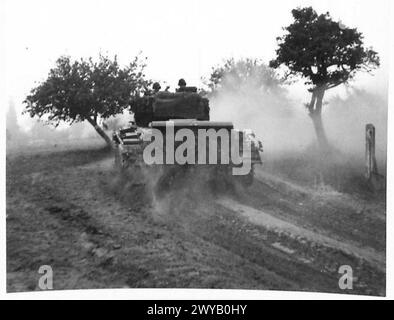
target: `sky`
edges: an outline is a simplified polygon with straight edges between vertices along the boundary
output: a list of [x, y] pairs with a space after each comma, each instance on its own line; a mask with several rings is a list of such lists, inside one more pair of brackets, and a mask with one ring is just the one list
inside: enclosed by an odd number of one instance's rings
[[[318, 0], [314, 1], [292, 0], [260, 1], [246, 0], [239, 1], [223, 0], [168, 0], [164, 1], [106, 0], [2, 0], [1, 11], [1, 44], [5, 61], [5, 73], [0, 76], [5, 83], [6, 97], [13, 100], [18, 111], [22, 110], [22, 100], [38, 82], [43, 81], [58, 57], [65, 54], [74, 58], [96, 56], [100, 53], [117, 54], [120, 62], [126, 64], [139, 54], [148, 58], [147, 76], [155, 80], [165, 81], [173, 90], [179, 78], [185, 78], [189, 85], [201, 86], [201, 77], [207, 77], [212, 67], [231, 57], [239, 58], [248, 57], [258, 58], [267, 63], [275, 57], [276, 37], [284, 33], [282, 28], [292, 23], [291, 10], [299, 6], [311, 6], [319, 13], [329, 11], [334, 19], [341, 20], [346, 26], [358, 28], [364, 35], [365, 44], [374, 48], [381, 56], [382, 67], [372, 76], [364, 74], [356, 78], [354, 85], [383, 93], [387, 90], [389, 46], [389, 0], [366, 1], [362, 0]], [[294, 96], [307, 99], [305, 88], [301, 83], [291, 87], [290, 91]]]

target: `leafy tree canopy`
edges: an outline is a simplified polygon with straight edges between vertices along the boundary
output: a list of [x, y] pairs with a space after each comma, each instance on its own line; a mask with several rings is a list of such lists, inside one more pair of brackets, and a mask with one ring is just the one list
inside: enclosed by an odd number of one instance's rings
[[354, 77], [355, 73], [359, 70], [370, 71], [379, 66], [379, 58], [376, 52], [370, 48], [365, 48], [363, 44], [363, 35], [354, 28], [347, 28], [340, 22], [333, 21], [329, 13], [322, 14], [318, 15], [311, 7], [305, 8], [298, 8], [291, 11], [295, 21], [283, 30], [288, 31], [282, 36], [277, 38], [279, 47], [276, 51], [277, 58], [269, 63], [271, 67], [276, 68], [284, 64], [288, 70], [287, 76], [294, 75], [300, 75], [306, 79], [305, 83], [312, 86], [312, 90], [317, 87], [324, 87], [324, 89], [329, 89], [346, 82]]
[[224, 61], [222, 65], [213, 68], [209, 78], [205, 82], [211, 92], [214, 92], [224, 88], [232, 90], [239, 90], [243, 88], [255, 89], [268, 91], [277, 89], [281, 83], [281, 81], [276, 75], [274, 71], [258, 59], [249, 58], [237, 60], [231, 58]]
[[110, 140], [98, 126], [98, 118], [104, 119], [121, 112], [132, 104], [133, 98], [141, 93], [150, 83], [145, 77], [143, 72], [145, 65], [137, 56], [128, 66], [122, 68], [118, 62], [116, 56], [112, 59], [101, 54], [98, 61], [94, 62], [92, 58], [73, 61], [67, 56], [60, 57], [56, 62], [56, 66], [51, 69], [46, 80], [33, 89], [26, 99], [27, 106], [25, 111], [32, 117], [36, 116], [40, 117], [47, 116], [48, 121], [57, 125], [62, 121], [70, 123], [87, 120], [109, 144]]

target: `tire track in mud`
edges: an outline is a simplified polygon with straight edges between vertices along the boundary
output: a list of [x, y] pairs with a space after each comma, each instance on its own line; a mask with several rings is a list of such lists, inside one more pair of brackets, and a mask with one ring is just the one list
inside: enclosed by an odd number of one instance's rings
[[[278, 219], [274, 213], [275, 205], [275, 199], [269, 205], [271, 215], [259, 216], [259, 210], [252, 207], [243, 205], [238, 199], [243, 199], [242, 194], [245, 190], [234, 190], [225, 196], [219, 194], [208, 196], [204, 190], [200, 190], [200, 195], [195, 186], [183, 189], [178, 187], [178, 192], [169, 192], [172, 199], [166, 207], [176, 209], [178, 222], [186, 226], [193, 235], [222, 248], [244, 260], [246, 265], [255, 265], [266, 272], [271, 271], [275, 275], [278, 282], [288, 280], [287, 288], [291, 287], [290, 281], [299, 290], [312, 290], [344, 293], [339, 289], [338, 282], [340, 275], [337, 271], [341, 265], [351, 265], [355, 274], [355, 288], [352, 293], [384, 295], [385, 285], [384, 254], [369, 248], [358, 247], [354, 244], [345, 242], [339, 238], [321, 235], [319, 230], [315, 227], [311, 230], [305, 227], [298, 228], [293, 219], [289, 221], [285, 220], [286, 215], [280, 215]], [[254, 212], [256, 217], [261, 218], [258, 222], [247, 219], [243, 213]], [[185, 199], [190, 191], [195, 195], [195, 199], [189, 199], [189, 203], [179, 199]], [[268, 220], [268, 226], [265, 222], [264, 218]]]
[[[217, 205], [225, 210], [218, 210], [227, 214], [229, 219], [239, 218], [243, 223], [235, 222], [242, 227], [236, 227], [239, 231], [227, 236], [228, 242], [234, 242], [234, 246], [243, 246], [249, 242], [251, 246], [248, 251], [263, 255], [263, 258], [251, 256], [255, 259], [259, 259], [266, 267], [270, 267], [278, 273], [296, 280], [297, 284], [306, 284], [308, 291], [315, 287], [318, 291], [375, 295], [385, 295], [385, 283], [384, 260], [383, 256], [369, 248], [366, 252], [373, 255], [379, 262], [373, 259], [369, 263], [365, 257], [354, 253], [353, 248], [335, 239], [323, 237], [324, 241], [329, 239], [329, 244], [316, 241], [322, 239], [320, 234], [316, 233], [316, 229], [312, 232], [287, 221], [282, 220], [254, 208], [247, 206], [228, 196], [222, 196], [215, 200]], [[338, 282], [340, 275], [337, 271], [341, 265], [349, 265], [353, 268], [354, 286], [352, 292], [345, 292], [339, 289]], [[340, 250], [344, 247], [350, 250]], [[219, 232], [219, 236], [224, 237]]]
[[[50, 246], [43, 255], [40, 247], [32, 248], [26, 254], [42, 254], [42, 263], [54, 263], [56, 275], [60, 266], [67, 266], [63, 271], [64, 277], [55, 281], [56, 288], [129, 287], [165, 287], [260, 288], [280, 288], [274, 274], [268, 276], [267, 271], [258, 266], [246, 266], [243, 259], [224, 249], [189, 233], [185, 226], [176, 222], [176, 216], [155, 216], [150, 206], [126, 207], [127, 203], [119, 202], [103, 185], [113, 178], [114, 174], [106, 160], [77, 167], [60, 169], [53, 172], [37, 172], [22, 176], [24, 198], [38, 215], [34, 218], [41, 222], [36, 228], [45, 233], [51, 233]], [[21, 266], [25, 273], [35, 272], [36, 266], [31, 271]], [[257, 277], [263, 279], [255, 285], [252, 280]], [[39, 235], [36, 239], [39, 246], [43, 239]], [[61, 256], [52, 256], [55, 251], [62, 252]], [[35, 233], [27, 228], [25, 235]], [[15, 194], [15, 198], [20, 198], [23, 194]], [[74, 278], [74, 282], [68, 282], [67, 279]], [[26, 220], [32, 218], [25, 215]], [[114, 245], [119, 248], [114, 251]], [[21, 264], [27, 264], [25, 259]]]
[[[336, 279], [332, 278], [327, 282], [327, 275], [322, 275], [306, 266], [292, 263], [288, 266], [289, 258], [283, 255], [278, 257], [278, 251], [266, 247], [258, 248], [252, 239], [244, 239], [243, 243], [234, 243], [227, 237], [234, 238], [233, 223], [226, 221], [225, 229], [219, 237], [216, 229], [219, 225], [217, 219], [217, 207], [214, 201], [209, 197], [202, 202], [201, 195], [207, 196], [205, 193], [191, 197], [190, 191], [201, 191], [199, 186], [195, 184], [196, 189], [176, 187], [168, 193], [168, 199], [162, 199], [152, 208], [139, 208], [138, 211], [143, 211], [147, 215], [137, 224], [145, 224], [143, 228], [145, 232], [149, 232], [153, 224], [158, 223], [162, 227], [167, 227], [169, 231], [161, 239], [165, 239], [161, 254], [166, 255], [169, 260], [160, 259], [158, 264], [159, 251], [154, 251], [151, 256], [155, 266], [159, 270], [148, 270], [145, 275], [146, 283], [150, 283], [154, 286], [168, 286], [181, 276], [185, 278], [181, 283], [185, 286], [185, 280], [191, 276], [196, 277], [190, 284], [190, 278], [186, 287], [208, 287], [237, 288], [281, 289], [304, 290], [318, 290], [325, 281], [324, 287], [335, 292]], [[145, 256], [133, 257], [134, 262], [138, 265], [146, 267], [149, 263], [146, 257], [150, 255], [148, 250]], [[104, 168], [109, 166], [98, 163], [86, 165], [83, 169], [96, 170], [98, 166]], [[308, 278], [308, 280], [301, 284], [294, 281], [292, 277], [298, 278], [299, 282]], [[180, 274], [179, 269], [188, 272], [184, 275]], [[266, 264], [267, 256], [273, 263]], [[155, 278], [154, 282], [150, 282], [153, 276]], [[124, 259], [122, 263], [128, 264]], [[207, 282], [204, 277], [211, 280]], [[280, 261], [281, 267], [277, 268]], [[179, 285], [176, 280], [175, 286]], [[232, 243], [232, 247], [227, 245]]]
[[342, 251], [346, 254], [353, 255], [359, 259], [364, 259], [381, 272], [385, 272], [385, 256], [377, 252], [371, 248], [361, 248], [356, 246], [321, 234], [314, 231], [309, 230], [273, 216], [273, 215], [267, 213], [239, 203], [230, 198], [221, 198], [216, 202], [228, 209], [236, 212], [245, 217], [251, 222], [255, 224], [260, 225], [270, 230], [273, 230], [278, 233], [284, 232], [291, 237], [301, 241], [304, 239], [313, 242], [320, 244], [327, 247]]
[[[144, 287], [219, 288], [295, 290], [339, 292], [337, 266], [324, 255], [321, 263], [317, 263], [309, 244], [298, 246], [302, 240], [298, 239], [296, 249], [291, 246], [295, 241], [284, 234], [280, 234], [247, 221], [235, 208], [238, 203], [231, 208], [222, 205], [216, 195], [212, 195], [194, 180], [185, 179], [186, 184], [169, 191], [168, 196], [154, 203], [149, 203], [140, 193], [145, 191], [137, 184], [119, 185], [119, 177], [112, 167], [112, 157], [63, 168], [58, 163], [54, 171], [41, 170], [15, 178], [13, 189], [20, 189], [12, 196], [16, 203], [20, 197], [34, 208], [34, 215], [25, 214], [22, 206], [10, 213], [13, 219], [26, 219], [24, 230], [18, 230], [15, 222], [7, 223], [7, 230], [15, 231], [15, 246], [25, 246], [30, 237], [35, 237], [34, 243], [42, 247], [30, 248], [20, 258], [19, 251], [11, 256], [9, 271], [18, 269], [25, 274], [30, 272], [31, 254], [40, 254], [48, 233], [52, 238], [39, 262], [49, 258], [57, 266], [64, 266], [58, 288]], [[372, 288], [362, 288], [362, 279], [355, 291], [370, 294], [381, 294], [381, 283]], [[36, 226], [36, 221], [48, 221]], [[130, 188], [119, 193], [121, 187]], [[302, 248], [301, 252], [290, 252]], [[295, 255], [306, 260], [295, 259]], [[19, 277], [12, 282], [22, 281]], [[312, 255], [315, 260], [308, 262]]]
[[264, 211], [274, 212], [276, 216], [297, 225], [313, 230], [317, 230], [321, 233], [330, 237], [333, 233], [342, 241], [356, 243], [361, 247], [369, 247], [385, 256], [386, 238], [386, 213], [385, 206], [381, 200], [369, 197], [365, 199], [355, 196], [341, 193], [329, 188], [316, 190], [297, 185], [261, 171], [256, 170], [257, 178], [253, 188], [236, 199], [242, 203]]
[[[354, 266], [359, 277], [354, 293], [379, 294], [384, 294], [384, 285], [379, 277], [384, 270], [379, 269], [384, 259], [373, 251], [360, 249], [360, 253], [353, 247], [304, 228], [299, 229], [293, 224], [266, 214], [260, 222], [268, 218], [269, 224], [268, 229], [266, 223], [256, 223], [267, 230], [250, 228], [250, 222], [246, 227], [242, 225], [243, 216], [240, 211], [240, 207], [247, 212], [251, 209], [256, 215], [258, 210], [244, 206], [233, 199], [210, 195], [194, 180], [194, 186], [186, 185], [192, 180], [184, 179], [185, 186], [176, 186], [169, 191], [168, 198], [163, 200], [156, 206], [155, 210], [162, 210], [160, 217], [165, 225], [178, 226], [172, 229], [176, 238], [181, 238], [183, 243], [190, 242], [192, 246], [203, 247], [210, 251], [209, 258], [218, 263], [217, 257], [221, 256], [224, 261], [221, 268], [233, 268], [232, 273], [236, 276], [253, 277], [255, 282], [253, 285], [249, 284], [248, 288], [307, 290], [317, 291], [342, 292], [338, 286], [338, 265], [339, 261], [349, 262]], [[371, 269], [362, 262], [365, 257], [381, 272], [376, 276]], [[237, 260], [238, 269], [225, 260]], [[225, 217], [229, 210], [234, 214], [231, 221]], [[356, 258], [361, 261], [356, 261], [348, 255], [354, 256], [355, 251], [359, 253]], [[205, 265], [211, 265], [210, 261], [205, 261]], [[253, 225], [257, 221], [251, 221]], [[165, 271], [171, 270], [172, 266]], [[247, 232], [253, 230], [252, 234]], [[183, 270], [183, 266], [178, 267]]]

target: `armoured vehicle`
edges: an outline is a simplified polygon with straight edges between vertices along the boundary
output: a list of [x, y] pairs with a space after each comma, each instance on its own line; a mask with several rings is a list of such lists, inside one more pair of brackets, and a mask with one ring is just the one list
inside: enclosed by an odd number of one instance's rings
[[[205, 176], [214, 183], [231, 183], [236, 179], [247, 185], [253, 184], [254, 166], [262, 163], [260, 155], [262, 148], [261, 142], [257, 140], [253, 132], [249, 130], [235, 130], [232, 122], [210, 121], [210, 111], [208, 99], [198, 94], [196, 87], [183, 87], [175, 93], [164, 91], [155, 92], [136, 99], [131, 108], [134, 118], [129, 127], [114, 132], [113, 137], [116, 146], [115, 151], [115, 164], [122, 170], [127, 169], [132, 173], [142, 167], [149, 170], [160, 170], [160, 177], [157, 184], [159, 186], [169, 187], [176, 176], [186, 170], [195, 170], [208, 172]], [[146, 161], [144, 152], [151, 142], [157, 139], [162, 144], [156, 144], [160, 150], [155, 150], [156, 162]], [[240, 174], [234, 174], [236, 169], [240, 170], [246, 164], [251, 168]], [[156, 135], [161, 133], [162, 138], [158, 139]], [[237, 157], [237, 162], [233, 159]]]

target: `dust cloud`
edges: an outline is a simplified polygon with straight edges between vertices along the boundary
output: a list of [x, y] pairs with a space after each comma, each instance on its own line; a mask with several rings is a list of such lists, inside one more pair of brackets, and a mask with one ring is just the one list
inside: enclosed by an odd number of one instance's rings
[[[264, 150], [263, 157], [276, 154], [304, 152], [317, 142], [312, 122], [308, 115], [305, 104], [311, 98], [305, 87], [305, 102], [293, 97], [291, 93], [292, 86], [279, 85], [274, 77], [263, 85], [255, 75], [241, 81], [232, 77], [223, 80], [224, 85], [210, 98], [211, 119], [218, 121], [232, 121], [237, 129], [252, 129], [263, 144]], [[387, 140], [387, 96], [364, 89], [348, 89], [344, 94], [338, 95], [333, 92], [324, 100], [323, 113], [323, 122], [330, 143], [345, 155], [363, 157], [365, 150], [365, 125], [370, 122], [376, 126], [376, 150], [378, 159], [385, 160]]]
[[228, 89], [224, 87], [210, 99], [211, 113], [211, 119], [217, 121], [232, 121], [236, 129], [251, 129], [255, 132], [257, 137], [263, 142], [264, 153], [271, 153], [300, 150], [309, 145], [313, 140], [313, 129], [312, 124], [308, 118], [306, 112], [301, 104], [297, 106], [297, 101], [291, 99], [287, 90], [283, 88], [268, 89], [256, 87], [253, 83], [255, 79], [251, 79], [239, 85], [237, 90]]

